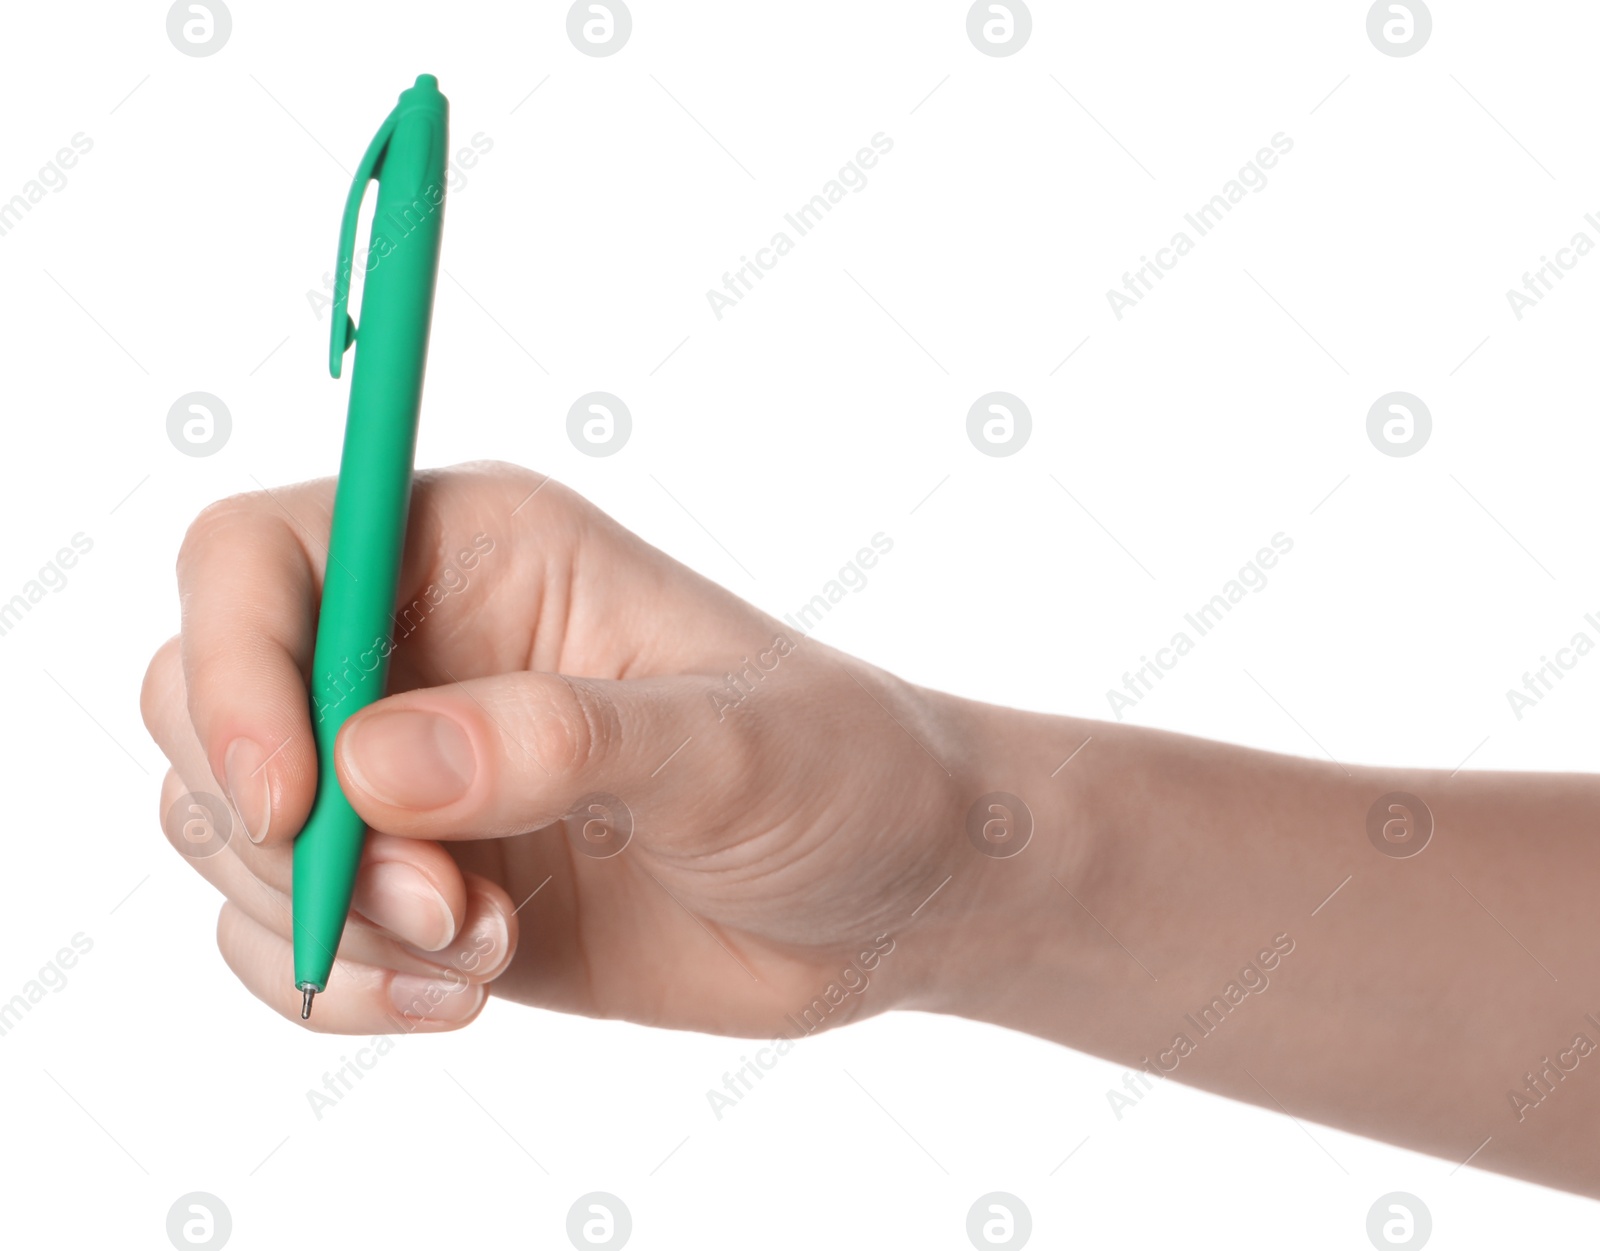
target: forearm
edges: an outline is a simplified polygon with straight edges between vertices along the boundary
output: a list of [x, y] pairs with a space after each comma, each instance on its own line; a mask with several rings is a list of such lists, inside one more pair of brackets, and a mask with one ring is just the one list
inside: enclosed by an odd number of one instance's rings
[[[1021, 853], [956, 875], [946, 913], [972, 935], [936, 1008], [1034, 1033], [1146, 1072], [1456, 1160], [1556, 1185], [1600, 1196], [1600, 997], [1600, 907], [1599, 782], [1588, 776], [1369, 769], [1290, 758], [1146, 730], [965, 706], [984, 749], [983, 790], [1015, 792], [1034, 813], [1033, 842]], [[1369, 809], [1394, 791], [1419, 797], [1433, 816], [1432, 840], [1413, 855], [1411, 843], [1369, 838]]]

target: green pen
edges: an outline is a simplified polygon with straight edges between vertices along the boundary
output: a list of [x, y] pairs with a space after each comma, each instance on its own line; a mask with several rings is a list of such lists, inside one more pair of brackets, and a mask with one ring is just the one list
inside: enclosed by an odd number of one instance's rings
[[[404, 544], [425, 365], [442, 234], [448, 147], [448, 104], [433, 75], [420, 75], [384, 121], [361, 160], [345, 205], [336, 264], [330, 370], [340, 378], [343, 356], [353, 342], [357, 347], [316, 637], [310, 692], [318, 761], [317, 789], [310, 816], [295, 842], [293, 858], [294, 985], [303, 992], [302, 1019], [309, 1019], [314, 994], [325, 989], [348, 915], [366, 828], [336, 781], [334, 743], [345, 719], [384, 696], [400, 565]], [[380, 183], [365, 271], [359, 332], [347, 311], [356, 228], [368, 182]]]

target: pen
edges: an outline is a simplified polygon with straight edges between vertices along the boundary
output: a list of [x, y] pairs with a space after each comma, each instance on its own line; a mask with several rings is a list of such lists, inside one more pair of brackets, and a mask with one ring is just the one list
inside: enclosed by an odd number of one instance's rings
[[[295, 987], [303, 993], [302, 1019], [309, 1019], [314, 994], [324, 991], [346, 923], [366, 829], [337, 782], [334, 743], [345, 719], [385, 695], [399, 570], [404, 544], [427, 348], [442, 233], [448, 142], [448, 104], [433, 75], [420, 75], [381, 125], [361, 160], [345, 204], [335, 271], [330, 371], [338, 379], [347, 348], [357, 344], [309, 688], [319, 768], [313, 808], [294, 845], [292, 906]], [[367, 184], [376, 177], [379, 185], [361, 300], [359, 333], [348, 308], [356, 228]]]

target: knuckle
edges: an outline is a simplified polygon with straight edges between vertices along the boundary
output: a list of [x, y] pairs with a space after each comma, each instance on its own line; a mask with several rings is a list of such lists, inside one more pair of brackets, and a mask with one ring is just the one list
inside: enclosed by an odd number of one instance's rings
[[248, 507], [245, 496], [235, 496], [213, 502], [202, 509], [188, 527], [180, 547], [177, 564], [180, 575], [211, 546], [217, 535], [227, 530]]
[[164, 777], [160, 792], [159, 800], [160, 808], [158, 816], [163, 832], [171, 843], [171, 835], [167, 828], [167, 814], [172, 804], [182, 792], [183, 781], [175, 769], [169, 768]]
[[492, 458], [470, 461], [458, 467], [459, 471], [470, 475], [508, 484], [512, 486], [538, 481], [543, 475], [524, 466], [512, 462]]
[[592, 507], [584, 497], [548, 474], [519, 465], [501, 461], [478, 461], [464, 468], [498, 489], [510, 508], [523, 512], [534, 511], [543, 517], [583, 515]]
[[770, 757], [770, 742], [775, 731], [767, 714], [759, 707], [748, 709], [747, 715], [729, 718], [731, 732], [718, 753], [720, 778], [719, 791], [725, 796], [732, 811], [750, 811], [758, 806], [767, 773], [762, 763]]
[[206, 645], [193, 644], [184, 652], [183, 671], [189, 710], [197, 728], [204, 724], [206, 711], [217, 703], [217, 693], [238, 686], [239, 660], [237, 652]]
[[535, 756], [554, 777], [571, 778], [589, 771], [616, 736], [618, 717], [611, 700], [590, 683], [554, 674], [554, 680], [546, 684], [531, 726]]
[[152, 738], [157, 738], [161, 723], [161, 711], [175, 689], [181, 688], [182, 676], [179, 638], [175, 636], [161, 646], [152, 657], [142, 681], [139, 701], [142, 720]]

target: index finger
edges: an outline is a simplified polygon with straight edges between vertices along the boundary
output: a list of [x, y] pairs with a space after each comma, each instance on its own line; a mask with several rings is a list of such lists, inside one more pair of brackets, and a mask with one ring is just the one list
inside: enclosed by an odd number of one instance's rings
[[[207, 760], [252, 840], [272, 844], [294, 837], [307, 819], [315, 794], [318, 765], [307, 680], [313, 663], [318, 606], [326, 571], [336, 480], [322, 480], [239, 495], [207, 507], [187, 531], [177, 565], [182, 608], [181, 655], [190, 718]], [[452, 556], [446, 533], [462, 526], [468, 534], [503, 502], [522, 485], [497, 466], [468, 467], [448, 472], [421, 471], [415, 476], [400, 582], [403, 589], [430, 583]], [[428, 680], [428, 661], [444, 659], [432, 642], [460, 649], [446, 670], [473, 664], [499, 669], [528, 654], [534, 612], [510, 611], [510, 619], [478, 613], [464, 617], [465, 630], [436, 630], [429, 646], [407, 649], [393, 660], [390, 682], [402, 686]]]
[[321, 568], [313, 563], [306, 544], [328, 534], [334, 483], [324, 480], [287, 491], [241, 495], [208, 507], [190, 526], [178, 558], [178, 579], [182, 609], [181, 654], [190, 716], [214, 776], [222, 782], [248, 836], [256, 842], [288, 840], [307, 818], [315, 791], [317, 764], [305, 676], [311, 665]]

